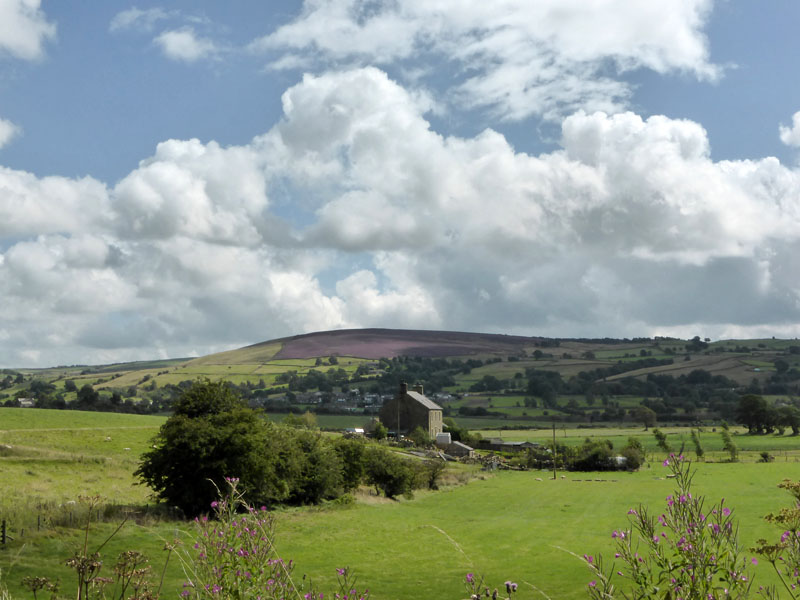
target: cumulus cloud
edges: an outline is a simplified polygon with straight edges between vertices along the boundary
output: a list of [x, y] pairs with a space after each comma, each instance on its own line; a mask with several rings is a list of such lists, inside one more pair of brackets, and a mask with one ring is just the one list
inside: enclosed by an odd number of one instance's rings
[[787, 146], [800, 147], [800, 111], [794, 114], [792, 120], [792, 126], [790, 127], [782, 125], [779, 128], [779, 133], [781, 141]]
[[314, 60], [322, 64], [336, 64], [347, 61], [384, 65], [399, 63], [412, 56], [423, 64], [426, 56], [442, 57], [453, 64], [457, 73], [450, 89], [463, 105], [489, 108], [499, 119], [518, 120], [533, 114], [554, 119], [577, 109], [615, 111], [625, 105], [631, 89], [614, 74], [646, 67], [659, 73], [684, 72], [701, 79], [716, 79], [721, 71], [711, 62], [703, 29], [712, 5], [712, 0], [666, 1], [632, 3], [621, 0], [601, 0], [585, 2], [507, 0], [492, 3], [457, 0], [433, 3], [421, 0], [407, 2], [351, 0], [307, 0], [298, 19], [251, 43], [253, 51], [285, 53], [271, 64], [272, 68], [291, 67]]
[[800, 172], [773, 159], [713, 161], [707, 132], [696, 122], [659, 116], [578, 111], [563, 120], [559, 150], [534, 156], [515, 150], [500, 133], [488, 129], [470, 138], [440, 135], [426, 118], [427, 104], [374, 67], [305, 77], [284, 93], [282, 121], [246, 145], [227, 147], [197, 140], [167, 140], [111, 189], [93, 179], [44, 178], [0, 168], [0, 335], [0, 364], [25, 364], [37, 351], [40, 364], [67, 363], [200, 354], [281, 336], [340, 327], [384, 326], [491, 331], [558, 336], [649, 335], [800, 335]]
[[0, 118], [0, 149], [7, 145], [12, 139], [18, 135], [21, 131], [19, 127], [10, 121]]
[[15, 238], [53, 233], [79, 233], [104, 230], [111, 217], [108, 194], [105, 185], [92, 178], [73, 179], [55, 176], [39, 178], [31, 173], [0, 167], [0, 242], [5, 238]]
[[139, 167], [119, 182], [114, 190], [118, 231], [127, 238], [169, 238], [179, 235], [219, 242], [252, 245], [260, 242], [261, 215], [268, 204], [265, 176], [261, 166], [262, 160], [253, 149], [246, 147], [221, 148], [215, 141], [205, 145], [195, 139], [186, 141], [172, 140], [159, 144], [154, 156], [142, 162]]
[[221, 49], [211, 40], [198, 35], [192, 27], [184, 27], [180, 29], [164, 31], [154, 39], [154, 43], [159, 46], [166, 57], [176, 61], [190, 63], [205, 59], [216, 57]]
[[4, 54], [24, 60], [38, 60], [44, 56], [44, 46], [46, 42], [54, 40], [56, 36], [56, 25], [48, 21], [46, 16], [40, 7], [40, 0], [4, 0], [0, 5], [0, 57]]
[[[655, 116], [645, 120], [634, 114], [577, 113], [563, 121], [562, 150], [534, 157], [515, 151], [500, 134], [488, 130], [472, 139], [446, 138], [433, 132], [407, 92], [374, 68], [308, 78], [285, 94], [286, 121], [273, 131], [290, 155], [307, 159], [293, 175], [318, 186], [317, 220], [302, 233], [305, 242], [345, 252], [371, 252], [377, 280], [362, 272], [337, 288], [337, 295], [360, 299], [364, 317], [378, 308], [388, 314], [410, 304], [401, 290], [421, 291], [427, 324], [456, 328], [546, 331], [556, 335], [649, 330], [692, 322], [723, 327], [726, 322], [772, 322], [776, 328], [798, 319], [798, 291], [788, 268], [777, 266], [791, 258], [798, 241], [800, 175], [773, 159], [713, 162], [706, 132], [698, 123]], [[735, 300], [719, 299], [720, 290], [736, 290]], [[294, 130], [301, 122], [311, 134], [303, 137]], [[354, 282], [365, 290], [362, 296], [353, 295]], [[332, 186], [326, 173], [336, 173]]]
[[124, 30], [135, 30], [147, 32], [151, 31], [158, 22], [169, 18], [171, 13], [159, 7], [147, 9], [140, 9], [136, 7], [131, 8], [117, 13], [112, 19], [109, 25], [109, 31], [114, 32]]

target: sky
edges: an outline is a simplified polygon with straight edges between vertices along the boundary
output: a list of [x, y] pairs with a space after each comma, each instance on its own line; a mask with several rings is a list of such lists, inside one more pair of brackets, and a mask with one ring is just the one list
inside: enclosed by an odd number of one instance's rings
[[0, 0], [0, 367], [35, 367], [197, 356], [291, 335], [342, 328], [380, 327], [467, 331], [560, 337], [706, 336], [715, 339], [800, 336], [800, 72], [800, 4], [793, 0], [762, 2], [739, 0], [273, 0], [181, 0], [168, 2]]

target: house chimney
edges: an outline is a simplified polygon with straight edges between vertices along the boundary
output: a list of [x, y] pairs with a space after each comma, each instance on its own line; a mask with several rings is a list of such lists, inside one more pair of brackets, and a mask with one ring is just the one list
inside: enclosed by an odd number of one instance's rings
[[423, 389], [423, 385], [421, 384], [415, 384], [414, 389], [414, 391], [420, 394], [420, 395], [424, 395]]
[[404, 396], [407, 393], [408, 389], [408, 384], [405, 382], [401, 382], [400, 385], [400, 396]]

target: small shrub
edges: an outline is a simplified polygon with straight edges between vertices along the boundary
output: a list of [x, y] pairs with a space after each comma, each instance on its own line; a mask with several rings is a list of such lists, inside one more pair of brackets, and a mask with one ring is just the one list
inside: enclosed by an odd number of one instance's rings
[[693, 443], [695, 447], [695, 451], [697, 459], [700, 460], [704, 457], [704, 450], [701, 444], [698, 431], [693, 429], [691, 432], [691, 438]]
[[[337, 597], [320, 593], [305, 575], [296, 582], [294, 575], [295, 563], [279, 556], [274, 541], [273, 520], [264, 507], [257, 509], [245, 503], [243, 494], [237, 490], [239, 480], [227, 477], [228, 492], [212, 505], [214, 515], [195, 518], [197, 534], [192, 553], [184, 558], [184, 567], [188, 577], [180, 596], [184, 598], [208, 599], [235, 598], [241, 600], [273, 600], [291, 598], [298, 600], [320, 600], [326, 597]], [[367, 600], [369, 593], [356, 591], [356, 580], [348, 567], [337, 569], [338, 597], [355, 600]]]
[[671, 452], [671, 448], [667, 440], [666, 434], [665, 434], [656, 427], [652, 432], [656, 440], [658, 447], [667, 452]]
[[735, 443], [732, 439], [728, 427], [724, 425], [722, 430], [721, 435], [723, 442], [723, 450], [729, 453], [729, 458], [730, 462], [738, 462], [738, 448]]

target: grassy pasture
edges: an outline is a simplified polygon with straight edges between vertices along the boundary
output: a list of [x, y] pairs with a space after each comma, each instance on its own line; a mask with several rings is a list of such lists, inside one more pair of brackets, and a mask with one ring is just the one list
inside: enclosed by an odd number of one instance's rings
[[[656, 511], [662, 507], [664, 498], [672, 492], [672, 481], [662, 479], [659, 472], [645, 471], [634, 474], [568, 474], [566, 479], [536, 481], [536, 473], [507, 472], [440, 493], [425, 495], [412, 502], [370, 505], [320, 515], [307, 511], [296, 512], [281, 521], [279, 543], [286, 554], [298, 560], [318, 581], [329, 580], [333, 567], [348, 564], [357, 568], [362, 580], [378, 598], [461, 597], [464, 573], [471, 571], [486, 574], [491, 588], [508, 579], [532, 583], [555, 599], [583, 598], [590, 575], [581, 560], [568, 553], [613, 555], [610, 532], [626, 524], [626, 511], [642, 502]], [[760, 517], [787, 504], [788, 496], [774, 486], [785, 477], [800, 477], [799, 465], [718, 465], [699, 465], [695, 489], [714, 500], [724, 496], [740, 517], [740, 535], [746, 547], [760, 537], [775, 537], [775, 532]], [[538, 597], [523, 584], [523, 597]], [[762, 578], [770, 581], [764, 568]], [[376, 553], [375, 545], [385, 549]]]
[[75, 500], [80, 495], [102, 494], [118, 504], [142, 503], [147, 500], [148, 490], [135, 484], [132, 475], [141, 454], [149, 445], [149, 441], [164, 421], [165, 417], [35, 409], [0, 408], [0, 510], [5, 515], [18, 513], [27, 507]]
[[[278, 546], [284, 556], [296, 559], [299, 573], [307, 573], [324, 588], [332, 589], [336, 568], [349, 564], [358, 571], [361, 586], [369, 586], [373, 598], [463, 597], [463, 575], [470, 571], [485, 574], [492, 588], [509, 578], [521, 583], [525, 598], [537, 595], [523, 584], [529, 581], [555, 599], [583, 598], [590, 574], [581, 561], [568, 552], [612, 555], [610, 531], [624, 525], [627, 510], [641, 502], [658, 511], [673, 486], [657, 463], [637, 473], [565, 474], [565, 479], [549, 480], [550, 473], [503, 472], [438, 492], [421, 493], [412, 501], [391, 502], [371, 495], [365, 490], [359, 503], [349, 507], [288, 509], [278, 515]], [[164, 418], [102, 413], [76, 413], [27, 409], [0, 409], [0, 442], [19, 453], [0, 457], [3, 497], [11, 490], [19, 510], [35, 511], [38, 503], [74, 499], [79, 493], [102, 494], [120, 504], [145, 504], [148, 490], [133, 485], [131, 471]], [[723, 495], [739, 516], [741, 537], [746, 547], [760, 537], [774, 537], [774, 531], [760, 517], [787, 504], [789, 496], [775, 487], [784, 478], [800, 479], [800, 463], [780, 461], [769, 464], [698, 464], [695, 490], [715, 500]], [[6, 582], [16, 596], [26, 596], [18, 584], [24, 575], [61, 576], [66, 592], [72, 579], [62, 563], [79, 543], [76, 529], [60, 529], [18, 539], [0, 551], [0, 565]], [[106, 550], [107, 563], [120, 551], [133, 548], [147, 552], [156, 567], [161, 563], [163, 542], [179, 535], [190, 550], [191, 524], [177, 522], [145, 523], [128, 523]], [[575, 430], [564, 430], [577, 443], [587, 435], [624, 439], [636, 430]], [[175, 561], [168, 572], [167, 589], [178, 589], [183, 579], [180, 563]], [[552, 434], [547, 430], [502, 433], [506, 438], [528, 439]], [[92, 536], [98, 542], [111, 532], [113, 524], [98, 524]], [[736, 436], [737, 442], [766, 443], [772, 436]], [[671, 439], [687, 430], [667, 429]], [[708, 433], [708, 445], [720, 435]], [[783, 443], [800, 441], [787, 435]], [[653, 437], [640, 431], [643, 441]]]
[[[673, 491], [672, 482], [655, 469], [632, 474], [567, 474], [566, 479], [551, 480], [548, 473], [505, 472], [440, 492], [419, 494], [416, 500], [393, 502], [369, 496], [353, 507], [287, 510], [278, 514], [277, 545], [283, 556], [294, 558], [299, 573], [306, 573], [325, 589], [334, 587], [335, 568], [348, 565], [358, 572], [360, 585], [369, 587], [373, 598], [463, 597], [462, 583], [465, 572], [483, 573], [492, 588], [509, 578], [521, 584], [524, 599], [538, 596], [524, 582], [531, 582], [555, 599], [583, 598], [590, 574], [577, 555], [602, 553], [609, 558], [614, 552], [609, 532], [626, 524], [626, 511], [642, 502], [653, 510], [661, 509], [665, 497]], [[700, 464], [695, 479], [695, 490], [715, 501], [724, 496], [739, 518], [741, 539], [746, 548], [760, 537], [775, 538], [776, 532], [760, 517], [787, 504], [788, 497], [774, 485], [785, 477], [800, 477], [799, 465]], [[0, 562], [8, 585], [19, 594], [19, 580], [27, 574], [59, 574], [65, 583], [72, 580], [61, 564], [80, 540], [76, 530], [63, 530], [57, 535], [31, 537], [24, 545], [16, 542], [0, 554]], [[159, 566], [163, 541], [178, 535], [190, 549], [191, 524], [175, 522], [155, 525], [127, 525], [108, 549], [107, 556], [131, 547], [144, 550]], [[183, 578], [179, 562], [174, 562], [168, 574], [167, 589], [178, 589]], [[93, 538], [99, 541], [110, 532], [111, 524], [98, 525]], [[759, 583], [772, 581], [765, 566], [757, 574]]]
[[[744, 462], [755, 462], [760, 459], [760, 451], [769, 451], [774, 457], [776, 462], [800, 462], [800, 436], [783, 435], [748, 435], [745, 428], [732, 427], [733, 439], [740, 452], [740, 460]], [[624, 447], [629, 437], [635, 437], [640, 440], [649, 456], [658, 457], [665, 454], [657, 445], [651, 430], [646, 432], [640, 427], [636, 428], [572, 428], [556, 427], [556, 438], [558, 443], [570, 446], [579, 445], [587, 438], [610, 440], [617, 449]], [[477, 431], [485, 437], [499, 437], [511, 441], [530, 441], [544, 444], [552, 442], [552, 429], [543, 428], [532, 430], [483, 430]], [[721, 428], [714, 432], [708, 427], [699, 432], [701, 444], [706, 454], [706, 460], [719, 462], [728, 459], [728, 454], [722, 450]], [[684, 443], [684, 455], [695, 457], [694, 446], [691, 439], [691, 429], [686, 427], [659, 427], [667, 436], [668, 441], [676, 453]]]

